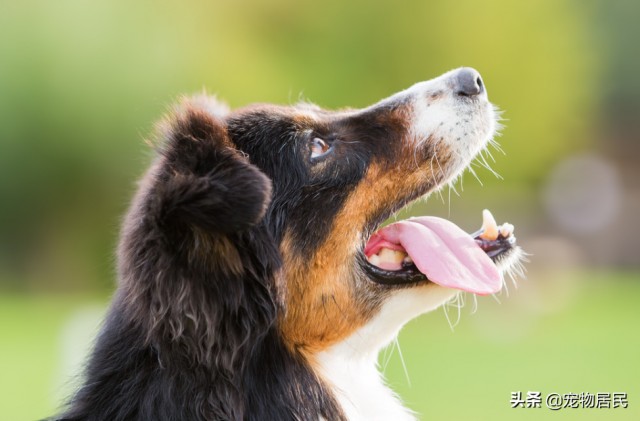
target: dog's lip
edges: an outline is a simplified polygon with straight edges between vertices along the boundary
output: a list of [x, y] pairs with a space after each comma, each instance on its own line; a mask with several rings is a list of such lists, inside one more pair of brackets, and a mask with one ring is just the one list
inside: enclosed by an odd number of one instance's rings
[[[469, 235], [475, 242], [480, 249], [485, 252], [490, 259], [495, 263], [508, 254], [516, 248], [516, 237], [512, 234], [513, 226], [507, 223], [498, 228], [489, 211], [485, 210], [483, 214], [486, 218], [481, 229]], [[370, 280], [378, 284], [393, 286], [429, 283], [429, 282], [438, 283], [431, 280], [423, 273], [418, 268], [412, 261], [403, 261], [399, 270], [392, 270], [384, 269], [369, 262], [368, 256], [365, 252], [367, 245], [363, 245], [358, 258]], [[493, 222], [492, 226], [495, 232], [491, 232], [491, 228], [487, 228], [487, 214]], [[503, 232], [503, 227], [508, 230]], [[372, 254], [370, 249], [367, 254]]]
[[423, 273], [418, 270], [415, 264], [403, 265], [402, 269], [394, 271], [383, 269], [370, 263], [367, 259], [363, 251], [361, 250], [359, 259], [370, 280], [378, 284], [390, 286], [395, 286], [428, 283], [432, 282]]

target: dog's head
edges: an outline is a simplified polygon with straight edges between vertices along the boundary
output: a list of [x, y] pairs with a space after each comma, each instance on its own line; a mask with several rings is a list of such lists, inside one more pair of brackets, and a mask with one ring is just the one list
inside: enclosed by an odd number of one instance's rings
[[[308, 104], [285, 107], [257, 104], [228, 113], [212, 100], [196, 99], [187, 103], [186, 111], [169, 129], [217, 145], [217, 150], [191, 164], [203, 174], [220, 169], [239, 173], [223, 186], [228, 203], [210, 223], [211, 229], [230, 235], [237, 231], [265, 230], [269, 235], [252, 237], [258, 241], [271, 241], [280, 261], [274, 265], [275, 294], [283, 305], [277, 324], [288, 346], [311, 354], [322, 351], [351, 337], [357, 330], [369, 327], [371, 334], [359, 335], [358, 351], [371, 352], [390, 341], [404, 322], [447, 301], [461, 290], [482, 294], [498, 292], [502, 284], [499, 263], [518, 251], [509, 227], [504, 226], [502, 232], [476, 239], [445, 220], [427, 217], [402, 221], [379, 230], [379, 226], [399, 209], [455, 180], [493, 137], [498, 120], [479, 74], [474, 69], [460, 68], [429, 81], [419, 83], [369, 107], [358, 110], [327, 111]], [[234, 246], [231, 241], [210, 251], [222, 254], [214, 259], [241, 272], [242, 254], [256, 254], [255, 248], [264, 249], [265, 245]], [[218, 164], [223, 157], [236, 163]], [[168, 154], [166, 159], [180, 160]]]

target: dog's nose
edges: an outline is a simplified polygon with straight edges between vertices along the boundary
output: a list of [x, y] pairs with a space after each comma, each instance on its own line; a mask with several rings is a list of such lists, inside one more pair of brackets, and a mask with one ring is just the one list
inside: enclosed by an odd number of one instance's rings
[[459, 70], [453, 77], [455, 90], [458, 95], [466, 96], [470, 97], [478, 95], [484, 92], [484, 84], [480, 75], [479, 72], [472, 68], [464, 67]]

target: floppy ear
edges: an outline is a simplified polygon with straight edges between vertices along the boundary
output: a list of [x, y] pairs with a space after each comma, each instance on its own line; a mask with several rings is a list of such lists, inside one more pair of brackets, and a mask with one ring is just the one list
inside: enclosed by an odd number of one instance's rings
[[[275, 244], [259, 224], [271, 199], [271, 181], [238, 150], [229, 138], [224, 117], [213, 113], [212, 99], [184, 99], [160, 126], [159, 156], [144, 179], [125, 222], [119, 252], [119, 270], [127, 289], [128, 304], [134, 314], [132, 319], [143, 324], [155, 346], [162, 347], [168, 337], [181, 344], [193, 360], [203, 364], [226, 364], [225, 369], [243, 354], [239, 351], [249, 345], [247, 329], [266, 329], [274, 317], [275, 309], [269, 283], [271, 274], [279, 260]], [[243, 310], [247, 314], [256, 314], [252, 324], [238, 327], [236, 315]], [[211, 360], [213, 354], [233, 356], [220, 362]], [[259, 247], [261, 259], [254, 259], [251, 249]], [[225, 332], [224, 344], [219, 341], [220, 332]], [[259, 313], [252, 309], [255, 305], [262, 309]]]
[[271, 199], [271, 181], [241, 153], [229, 139], [224, 120], [225, 108], [210, 97], [186, 98], [161, 125], [161, 159], [156, 180], [157, 214], [158, 222], [167, 228], [183, 229], [188, 224], [209, 232], [230, 233], [247, 229], [261, 220]]
[[[170, 370], [155, 370], [153, 375], [163, 379], [165, 390], [177, 390], [176, 395], [192, 399], [188, 405], [176, 400], [175, 407], [198, 407], [200, 415], [208, 419], [242, 419], [243, 401], [241, 382], [242, 368], [257, 343], [274, 323], [277, 309], [273, 274], [280, 262], [277, 246], [261, 222], [271, 198], [271, 181], [239, 151], [228, 136], [224, 115], [217, 112], [220, 108], [210, 99], [185, 99], [165, 120], [160, 129], [159, 155], [143, 179], [124, 223], [118, 253], [118, 269], [120, 277], [119, 302], [114, 314], [123, 314], [142, 334], [146, 352], [163, 365], [180, 368], [181, 376], [172, 376]], [[164, 399], [164, 395], [150, 393], [145, 402], [152, 408], [152, 399]], [[148, 378], [139, 376], [136, 381], [149, 382]]]

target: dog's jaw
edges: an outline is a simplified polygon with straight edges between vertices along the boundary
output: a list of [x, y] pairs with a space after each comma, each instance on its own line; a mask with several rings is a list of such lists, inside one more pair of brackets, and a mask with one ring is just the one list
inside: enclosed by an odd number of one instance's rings
[[[482, 89], [480, 76], [473, 69], [461, 69], [413, 87], [366, 109], [334, 112], [305, 107], [282, 107], [260, 104], [231, 112], [206, 96], [185, 100], [160, 127], [159, 154], [140, 187], [123, 227], [118, 256], [120, 286], [88, 367], [85, 383], [71, 401], [64, 419], [243, 419], [410, 420], [414, 417], [385, 385], [376, 367], [378, 351], [392, 340], [404, 323], [421, 313], [435, 309], [458, 292], [442, 285], [466, 287], [458, 281], [446, 284], [427, 268], [419, 270], [421, 277], [386, 283], [367, 274], [366, 242], [384, 219], [410, 202], [451, 182], [488, 142], [495, 128], [495, 117], [484, 92], [467, 81]], [[431, 247], [411, 249], [416, 269], [421, 256], [452, 257]], [[411, 244], [426, 244], [426, 234]], [[314, 153], [314, 144], [326, 145], [319, 153]]]
[[[377, 366], [378, 352], [393, 341], [404, 324], [421, 314], [434, 310], [458, 294], [459, 290], [428, 283], [414, 287], [398, 289], [386, 297], [377, 314], [345, 339], [314, 355], [313, 359], [320, 375], [331, 387], [348, 420], [415, 420], [414, 414], [402, 405], [397, 396], [386, 386]], [[435, 152], [432, 162], [433, 191], [455, 180], [478, 154], [492, 139], [498, 126], [496, 112], [485, 91], [473, 98], [460, 97], [452, 86], [456, 70], [429, 81], [419, 83], [372, 106], [376, 107], [402, 103], [410, 104], [412, 124], [409, 129], [409, 137], [417, 151], [425, 148], [428, 141], [433, 151], [442, 152], [442, 166]], [[513, 252], [511, 258], [499, 262], [499, 272], [509, 271], [513, 262], [518, 260], [519, 252]]]
[[[472, 73], [481, 82], [479, 74], [471, 69], [457, 69], [430, 81], [422, 82], [364, 109], [330, 112], [307, 106], [292, 109], [257, 106], [238, 111], [229, 120], [230, 136], [274, 182], [276, 192], [290, 192], [292, 175], [281, 173], [279, 160], [273, 158], [272, 150], [286, 146], [270, 143], [284, 132], [289, 134], [284, 140], [290, 144], [306, 144], [317, 138], [334, 144], [327, 154], [318, 158], [308, 149], [297, 150], [297, 156], [307, 157], [308, 184], [302, 184], [294, 190], [304, 192], [299, 203], [290, 196], [275, 199], [269, 215], [272, 221], [299, 221], [290, 215], [304, 215], [303, 221], [281, 225], [279, 248], [283, 258], [281, 290], [285, 310], [279, 314], [278, 326], [289, 349], [303, 356], [316, 376], [323, 381], [348, 420], [410, 420], [415, 418], [385, 385], [376, 365], [379, 350], [392, 341], [405, 323], [422, 313], [433, 310], [455, 296], [460, 290], [436, 285], [422, 271], [420, 279], [404, 279], [395, 283], [384, 282], [367, 272], [366, 243], [382, 221], [407, 204], [446, 185], [460, 175], [478, 153], [489, 144], [496, 130], [496, 115], [484, 89], [472, 94], [459, 90], [460, 75]], [[266, 135], [257, 136], [254, 127], [262, 127]], [[270, 145], [267, 151], [259, 145]]]
[[412, 412], [403, 406], [397, 396], [385, 385], [377, 366], [378, 352], [393, 341], [404, 324], [421, 314], [433, 310], [456, 295], [458, 291], [431, 284], [421, 288], [399, 290], [387, 300], [377, 315], [345, 340], [317, 354], [315, 358], [319, 373], [332, 388], [348, 420], [415, 420]]

